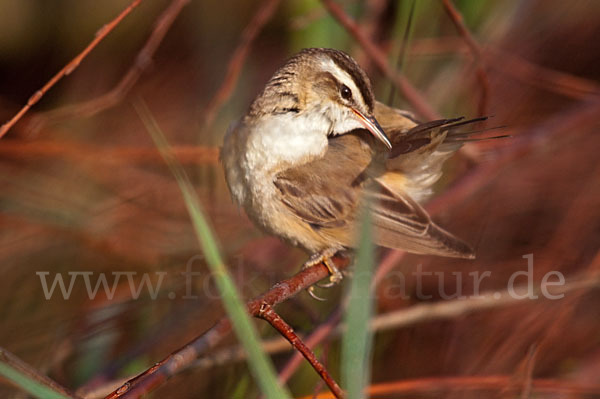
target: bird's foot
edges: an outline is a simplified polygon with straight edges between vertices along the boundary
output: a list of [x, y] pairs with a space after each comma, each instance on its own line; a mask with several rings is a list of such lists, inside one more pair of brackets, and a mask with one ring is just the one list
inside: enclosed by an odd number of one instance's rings
[[[302, 270], [318, 264], [323, 263], [330, 273], [328, 283], [316, 284], [319, 288], [330, 288], [340, 283], [343, 279], [343, 275], [336, 266], [332, 258], [341, 249], [335, 248], [329, 248], [319, 253], [313, 254], [309, 260], [303, 265]], [[324, 301], [324, 299], [316, 295], [314, 291], [314, 285], [307, 289], [308, 293], [315, 299], [322, 301]]]

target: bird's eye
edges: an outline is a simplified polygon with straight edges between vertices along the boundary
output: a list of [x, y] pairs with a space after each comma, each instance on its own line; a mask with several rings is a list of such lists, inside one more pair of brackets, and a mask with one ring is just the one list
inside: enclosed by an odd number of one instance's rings
[[346, 100], [349, 100], [352, 96], [352, 92], [350, 88], [343, 84], [341, 87], [340, 92], [342, 98]]

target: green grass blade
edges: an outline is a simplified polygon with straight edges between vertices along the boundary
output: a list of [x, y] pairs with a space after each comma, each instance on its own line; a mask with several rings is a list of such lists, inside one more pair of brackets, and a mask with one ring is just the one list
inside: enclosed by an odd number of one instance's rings
[[16, 385], [31, 395], [37, 398], [50, 399], [65, 399], [68, 397], [61, 394], [33, 379], [16, 368], [13, 367], [9, 364], [0, 359], [0, 376], [2, 376]]
[[369, 328], [369, 324], [373, 309], [374, 302], [371, 293], [371, 284], [374, 260], [374, 246], [372, 240], [371, 213], [365, 205], [363, 212], [358, 249], [349, 295], [349, 301], [345, 317], [346, 331], [342, 341], [342, 363], [341, 367], [343, 387], [347, 390], [348, 399], [365, 398], [364, 391], [370, 380], [370, 361], [372, 349], [372, 333]]
[[135, 108], [154, 141], [158, 149], [170, 168], [178, 183], [200, 244], [215, 280], [223, 301], [224, 306], [232, 322], [233, 328], [240, 342], [248, 354], [248, 361], [250, 369], [262, 392], [266, 397], [275, 399], [288, 398], [289, 394], [278, 382], [274, 367], [270, 360], [262, 350], [257, 332], [230, 276], [221, 257], [219, 249], [211, 227], [205, 217], [195, 191], [186, 173], [171, 152], [168, 144], [163, 134], [144, 102], [140, 100], [134, 104]]

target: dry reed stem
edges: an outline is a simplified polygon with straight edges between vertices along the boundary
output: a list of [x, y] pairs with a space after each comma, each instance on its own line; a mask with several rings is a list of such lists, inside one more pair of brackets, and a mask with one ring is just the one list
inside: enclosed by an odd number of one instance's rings
[[42, 129], [45, 125], [61, 120], [77, 116], [84, 117], [92, 116], [117, 104], [124, 99], [127, 94], [139, 79], [141, 75], [152, 63], [152, 58], [161, 43], [175, 20], [185, 5], [186, 6], [191, 0], [173, 0], [170, 4], [157, 19], [155, 23], [154, 28], [146, 42], [137, 55], [133, 64], [115, 87], [108, 92], [96, 98], [84, 102], [69, 105], [53, 110], [35, 115], [31, 122], [30, 127], [33, 132], [37, 132]]
[[[384, 314], [374, 318], [371, 324], [371, 328], [376, 331], [383, 331], [402, 327], [429, 320], [453, 319], [473, 312], [487, 309], [503, 307], [526, 301], [534, 301], [545, 298], [538, 289], [533, 291], [536, 298], [524, 297], [529, 287], [513, 287], [518, 295], [512, 295], [508, 290], [485, 293], [481, 295], [464, 299], [457, 299], [432, 303], [425, 303], [412, 306], [408, 308]], [[553, 296], [581, 290], [597, 289], [600, 285], [600, 276], [596, 274], [586, 273], [571, 279], [561, 286], [547, 287], [548, 293]]]
[[11, 119], [0, 127], [0, 139], [22, 118], [22, 116], [34, 105], [60, 80], [65, 76], [73, 72], [87, 55], [136, 7], [140, 4], [142, 0], [133, 0], [117, 17], [97, 31], [94, 39], [89, 43], [87, 47], [66, 65], [56, 74], [40, 89], [30, 97], [25, 106]]
[[263, 0], [262, 4], [242, 33], [239, 44], [232, 55], [227, 67], [227, 70], [223, 81], [216, 93], [207, 106], [205, 112], [205, 119], [204, 126], [207, 127], [211, 126], [220, 109], [223, 105], [230, 97], [237, 82], [245, 61], [249, 53], [252, 44], [268, 21], [270, 20], [278, 6], [280, 0]]
[[[63, 160], [79, 161], [104, 162], [108, 161], [133, 163], [152, 162], [163, 162], [157, 148], [136, 146], [108, 147], [91, 146], [83, 143], [75, 142], [48, 140], [23, 141], [19, 140], [11, 140], [0, 143], [0, 156], [7, 158], [13, 156], [20, 159], [33, 158], [39, 159], [44, 158], [55, 158]], [[186, 164], [216, 164], [219, 159], [219, 149], [215, 147], [191, 146], [172, 146], [173, 153], [180, 162]]]
[[[392, 395], [437, 395], [454, 391], [501, 391], [511, 382], [512, 376], [508, 375], [490, 375], [486, 376], [431, 377], [376, 384], [371, 385], [366, 391], [371, 399], [381, 398], [388, 398]], [[567, 397], [588, 397], [600, 395], [600, 385], [579, 383], [554, 379], [532, 379], [532, 393], [545, 393], [551, 395], [571, 395]], [[330, 393], [322, 393], [315, 396], [307, 396], [297, 399], [334, 399]], [[514, 387], [513, 391], [516, 395], [521, 387]]]
[[489, 101], [489, 80], [485, 69], [484, 58], [482, 55], [482, 50], [478, 43], [476, 42], [471, 33], [464, 23], [464, 19], [461, 13], [455, 7], [451, 0], [442, 0], [445, 10], [454, 24], [457, 30], [467, 45], [475, 60], [477, 72], [476, 72], [481, 88], [481, 93], [478, 108], [478, 114], [482, 116], [486, 115]]
[[576, 100], [585, 100], [592, 96], [600, 96], [600, 86], [597, 82], [565, 72], [539, 65], [516, 55], [497, 48], [487, 48], [484, 56], [490, 59], [489, 66], [523, 83], [551, 92], [557, 93]]
[[[582, 100], [591, 95], [600, 95], [600, 85], [593, 80], [537, 64], [518, 55], [503, 50], [492, 44], [488, 44], [483, 50], [480, 46], [486, 66], [522, 83], [577, 100]], [[413, 40], [409, 48], [409, 54], [416, 57], [423, 56], [454, 54], [466, 55], [471, 52], [464, 39], [456, 37], [441, 37], [437, 38], [422, 38]]]
[[533, 374], [537, 357], [540, 348], [536, 345], [532, 345], [529, 350], [525, 359], [524, 364], [524, 370], [525, 376], [524, 376], [522, 385], [523, 387], [520, 398], [523, 399], [527, 399], [531, 396], [533, 381]]

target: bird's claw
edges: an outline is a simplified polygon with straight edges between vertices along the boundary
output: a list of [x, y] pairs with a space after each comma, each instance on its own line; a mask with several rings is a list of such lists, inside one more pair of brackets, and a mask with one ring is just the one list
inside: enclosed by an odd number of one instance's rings
[[318, 296], [315, 292], [315, 286], [313, 285], [307, 288], [307, 290], [308, 294], [314, 299], [322, 302], [326, 301], [326, 299]]
[[327, 268], [330, 273], [329, 277], [329, 281], [327, 283], [317, 284], [320, 288], [329, 288], [334, 286], [340, 283], [343, 279], [343, 275], [336, 266], [334, 262], [329, 258], [324, 258], [323, 262]]
[[[336, 249], [328, 249], [319, 254], [315, 254], [304, 264], [303, 269], [313, 266], [320, 263], [324, 263], [330, 274], [328, 283], [316, 283], [315, 285], [321, 288], [330, 288], [340, 283], [343, 279], [343, 275], [332, 260], [333, 255], [339, 251]], [[314, 294], [314, 285], [307, 289], [310, 296], [317, 300], [322, 301], [326, 300]]]

